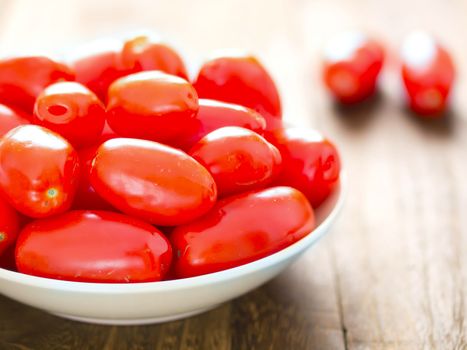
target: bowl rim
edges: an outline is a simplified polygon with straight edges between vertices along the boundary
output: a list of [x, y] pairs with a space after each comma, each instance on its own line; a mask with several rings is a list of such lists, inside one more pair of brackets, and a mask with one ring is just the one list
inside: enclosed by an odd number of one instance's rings
[[138, 293], [187, 289], [197, 286], [203, 286], [214, 284], [246, 275], [281, 262], [291, 258], [318, 240], [326, 234], [330, 225], [334, 222], [341, 210], [346, 196], [347, 188], [347, 177], [344, 171], [341, 169], [338, 185], [333, 192], [326, 200], [323, 204], [329, 203], [333, 199], [334, 203], [329, 213], [315, 229], [298, 241], [287, 247], [277, 252], [262, 258], [243, 265], [220, 271], [203, 275], [173, 280], [151, 282], [133, 283], [103, 283], [81, 282], [61, 280], [29, 275], [0, 268], [0, 280], [7, 280], [11, 282], [34, 287], [39, 288], [87, 293], [117, 294], [128, 293]]

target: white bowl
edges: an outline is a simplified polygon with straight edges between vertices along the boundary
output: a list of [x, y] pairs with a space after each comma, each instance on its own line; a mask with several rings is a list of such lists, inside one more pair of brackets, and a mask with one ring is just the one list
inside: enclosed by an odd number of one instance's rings
[[287, 248], [272, 255], [242, 266], [211, 274], [179, 280], [134, 284], [105, 284], [62, 281], [26, 275], [0, 268], [0, 293], [6, 296], [23, 303], [69, 319], [93, 323], [115, 325], [127, 325], [146, 324], [170, 321], [201, 313], [248, 292], [274, 278], [324, 235], [335, 221], [342, 204], [344, 196], [345, 176], [341, 176], [340, 186], [335, 191], [316, 212], [318, 225], [312, 233]]

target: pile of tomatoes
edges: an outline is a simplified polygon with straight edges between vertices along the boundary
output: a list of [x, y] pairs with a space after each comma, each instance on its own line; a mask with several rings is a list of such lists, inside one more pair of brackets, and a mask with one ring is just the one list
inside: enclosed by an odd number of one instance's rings
[[338, 185], [340, 169], [339, 155], [334, 145], [317, 131], [283, 126], [280, 99], [276, 86], [267, 71], [256, 58], [246, 55], [216, 57], [204, 63], [191, 83], [182, 59], [172, 48], [147, 36], [139, 36], [123, 42], [116, 49], [85, 53], [65, 65], [43, 56], [0, 59], [0, 265], [26, 274], [72, 281], [118, 283], [155, 281], [196, 276], [223, 270], [253, 261], [283, 249], [312, 232], [315, 226], [314, 211]]

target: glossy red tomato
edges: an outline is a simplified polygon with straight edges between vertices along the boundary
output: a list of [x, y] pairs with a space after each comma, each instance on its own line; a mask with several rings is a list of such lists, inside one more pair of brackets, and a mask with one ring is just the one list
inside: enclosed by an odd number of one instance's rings
[[153, 70], [159, 70], [169, 74], [178, 76], [185, 79], [188, 79], [186, 68], [181, 58], [176, 51], [167, 45], [157, 41], [146, 35], [142, 35], [133, 38], [125, 42], [122, 51], [122, 59], [125, 65], [131, 68], [134, 72]]
[[197, 94], [193, 86], [184, 79], [158, 71], [148, 71], [127, 76], [114, 82], [109, 89], [107, 110], [108, 114], [107, 120], [112, 129], [121, 136], [146, 139], [163, 142], [167, 142], [176, 139], [178, 135], [182, 134], [184, 125], [189, 124], [196, 115], [199, 107]]
[[194, 85], [200, 97], [238, 104], [254, 109], [265, 117], [268, 129], [273, 129], [280, 126], [282, 112], [280, 99], [278, 91], [272, 79], [269, 74], [259, 61], [254, 57], [246, 55], [231, 56], [219, 57], [206, 62], [201, 68], [195, 81]]
[[254, 131], [259, 134], [263, 134], [266, 126], [266, 121], [260, 114], [249, 108], [234, 104], [226, 103], [218, 101], [206, 99], [199, 99], [199, 110], [195, 117], [189, 125], [183, 125], [184, 133], [175, 140], [173, 145], [185, 150], [189, 150], [195, 143], [212, 131], [227, 126], [236, 126], [246, 128]]
[[282, 170], [276, 182], [277, 184], [294, 187], [304, 193], [314, 208], [318, 207], [328, 196], [332, 192], [339, 181], [340, 169], [340, 159], [337, 150], [333, 144], [316, 131], [311, 129], [297, 128], [280, 129], [268, 136], [269, 140], [278, 148], [282, 156]]
[[97, 193], [119, 210], [126, 213], [146, 220], [157, 225], [177, 225], [191, 220], [206, 213], [213, 205], [216, 199], [217, 191], [215, 183], [208, 171], [192, 158], [183, 152], [156, 142], [133, 139], [118, 138], [107, 141], [99, 147], [91, 168], [91, 183]]
[[69, 80], [74, 80], [74, 74], [70, 68], [63, 64], [54, 61], [48, 58], [39, 56], [37, 57], [19, 57], [0, 60], [0, 103], [16, 106], [24, 110], [29, 113], [32, 113], [34, 102], [36, 98], [46, 86], [58, 81]]
[[34, 123], [38, 124], [58, 133], [67, 139], [73, 145], [78, 148], [91, 145], [97, 142], [102, 133], [105, 121], [105, 109], [103, 104], [94, 93], [84, 86], [75, 82], [60, 82], [48, 86], [39, 96], [36, 101], [34, 109]]
[[20, 219], [17, 213], [4, 199], [0, 197], [0, 256], [4, 253], [7, 248], [14, 244], [20, 228]]
[[415, 112], [423, 116], [432, 117], [440, 116], [446, 107], [449, 94], [452, 88], [455, 76], [455, 69], [454, 64], [450, 55], [443, 47], [427, 34], [422, 32], [417, 32], [410, 35], [406, 40], [403, 46], [402, 55], [402, 77], [408, 97], [409, 106]]
[[38, 218], [53, 215], [67, 210], [71, 205], [77, 187], [79, 176], [79, 161], [77, 153], [67, 141], [59, 135], [45, 128], [34, 125], [24, 125], [13, 129], [0, 140], [0, 190], [8, 201], [20, 212], [28, 216]]
[[375, 91], [378, 77], [382, 67], [384, 59], [384, 52], [382, 46], [376, 41], [367, 37], [361, 33], [351, 32], [347, 32], [337, 37], [329, 43], [325, 51], [323, 76], [325, 84], [336, 99], [342, 103], [347, 104], [358, 103], [371, 96]]
[[7, 132], [20, 125], [30, 124], [29, 118], [27, 118], [27, 115], [20, 111], [1, 104], [0, 105], [0, 137], [7, 133]]
[[272, 182], [273, 179], [279, 172], [281, 161], [281, 156], [277, 148], [264, 139], [263, 137], [250, 130], [238, 127], [224, 127], [210, 133], [203, 138], [190, 150], [189, 154], [209, 171], [216, 182], [218, 190], [218, 194], [222, 196], [251, 190], [261, 188]]
[[70, 281], [112, 283], [145, 282], [158, 281], [162, 279], [170, 268], [172, 253], [170, 244], [163, 234], [154, 227], [140, 220], [115, 213], [102, 211], [71, 211], [64, 214], [51, 218], [35, 221], [25, 227], [19, 235], [16, 250], [16, 261], [19, 272], [31, 275]]
[[190, 277], [223, 270], [245, 264], [269, 255], [282, 249], [301, 239], [312, 231], [315, 226], [315, 222], [313, 210], [304, 195], [295, 189], [288, 187], [274, 187], [266, 189], [242, 194], [224, 199], [218, 202], [210, 212], [196, 221], [177, 227], [170, 236], [174, 251], [174, 266], [177, 277]]

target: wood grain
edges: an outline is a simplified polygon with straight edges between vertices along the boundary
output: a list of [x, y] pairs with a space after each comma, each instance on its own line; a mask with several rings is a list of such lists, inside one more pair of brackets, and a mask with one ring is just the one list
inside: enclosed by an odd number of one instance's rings
[[[282, 91], [286, 120], [321, 129], [339, 144], [349, 178], [348, 198], [343, 214], [330, 235], [277, 279], [249, 294], [205, 314], [182, 321], [143, 327], [102, 327], [66, 321], [0, 297], [0, 349], [362, 349], [467, 349], [467, 125], [467, 47], [465, 43], [467, 2], [458, 0], [407, 0], [379, 1], [362, 0], [224, 1], [202, 0], [148, 1], [58, 1], [0, 0], [0, 53], [49, 52], [55, 48], [63, 48], [101, 36], [143, 28], [158, 31], [174, 41], [193, 64], [193, 68], [213, 50], [228, 47], [240, 47], [258, 54], [272, 72]], [[453, 53], [458, 64], [458, 85], [453, 97], [453, 107], [443, 121], [421, 121], [404, 109], [397, 69], [397, 51], [404, 34], [418, 27], [432, 30]], [[380, 37], [386, 44], [389, 57], [378, 96], [362, 106], [346, 109], [335, 106], [322, 89], [319, 74], [320, 52], [324, 43], [337, 32], [353, 27], [362, 28]]]

